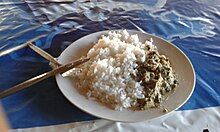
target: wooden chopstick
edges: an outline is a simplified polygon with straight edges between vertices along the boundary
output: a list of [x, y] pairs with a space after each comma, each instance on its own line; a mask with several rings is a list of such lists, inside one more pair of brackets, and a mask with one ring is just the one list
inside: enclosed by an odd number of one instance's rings
[[83, 63], [84, 63], [90, 59], [88, 58], [82, 58], [84, 59], [80, 59], [69, 63], [65, 65], [60, 66], [50, 71], [37, 76], [30, 79], [13, 87], [8, 89], [1, 92], [0, 93], [0, 97], [1, 99], [17, 92], [26, 88], [43, 80], [50, 77], [60, 73], [62, 74], [63, 73]]
[[57, 66], [61, 66], [61, 64], [57, 62], [57, 60], [52, 56], [43, 50], [31, 43], [28, 43], [28, 46], [37, 53], [52, 63]]

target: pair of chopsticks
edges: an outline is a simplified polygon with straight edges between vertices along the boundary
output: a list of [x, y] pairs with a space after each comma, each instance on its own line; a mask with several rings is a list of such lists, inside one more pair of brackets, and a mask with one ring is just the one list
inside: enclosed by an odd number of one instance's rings
[[83, 63], [89, 60], [89, 58], [85, 58], [79, 59], [77, 60], [64, 65], [62, 65], [59, 63], [58, 63], [56, 59], [49, 54], [38, 47], [32, 44], [33, 43], [28, 43], [28, 46], [37, 53], [43, 57], [51, 62], [54, 69], [45, 73], [41, 74], [26, 81], [10, 88], [1, 92], [0, 93], [0, 98], [4, 98], [19, 91], [24, 89], [41, 81], [45, 79], [55, 75], [57, 74], [61, 74]]

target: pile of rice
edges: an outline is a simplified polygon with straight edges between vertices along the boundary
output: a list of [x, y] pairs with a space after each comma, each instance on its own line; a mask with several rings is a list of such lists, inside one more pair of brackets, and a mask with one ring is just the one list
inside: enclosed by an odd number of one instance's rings
[[124, 108], [130, 108], [136, 105], [138, 99], [144, 99], [145, 97], [144, 91], [140, 81], [136, 81], [133, 77], [137, 75], [137, 70], [138, 66], [137, 62], [144, 63], [146, 58], [146, 47], [151, 47], [151, 49], [157, 48], [152, 44], [152, 40], [144, 43], [140, 42], [137, 35], [131, 35], [125, 30], [121, 31], [111, 31], [106, 35], [101, 36], [97, 43], [91, 48], [87, 54], [90, 60], [79, 67], [74, 69], [78, 73], [74, 77], [78, 79], [77, 84], [80, 91], [90, 99], [93, 99], [101, 103], [106, 105], [111, 108], [118, 110], [122, 110]]

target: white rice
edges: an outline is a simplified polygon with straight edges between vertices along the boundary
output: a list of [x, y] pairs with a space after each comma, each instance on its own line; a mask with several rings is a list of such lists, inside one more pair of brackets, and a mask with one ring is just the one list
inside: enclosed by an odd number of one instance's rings
[[136, 61], [144, 62], [146, 57], [145, 54], [145, 48], [147, 44], [152, 46], [152, 40], [144, 43], [140, 42], [137, 35], [131, 35], [125, 30], [121, 31], [113, 31], [109, 32], [107, 36], [103, 35], [93, 47], [89, 51], [87, 55], [90, 59], [90, 60], [80, 67], [73, 70], [83, 69], [82, 71], [75, 76], [79, 79], [78, 82], [78, 86], [81, 90], [85, 92], [88, 98], [92, 99], [92, 98], [100, 102], [107, 104], [111, 107], [115, 109], [120, 110], [123, 108], [129, 108], [135, 103], [134, 100], [146, 98], [143, 92], [143, 86], [141, 86], [140, 82], [135, 81], [132, 77], [132, 75], [136, 75], [137, 71], [136, 69], [137, 65]]

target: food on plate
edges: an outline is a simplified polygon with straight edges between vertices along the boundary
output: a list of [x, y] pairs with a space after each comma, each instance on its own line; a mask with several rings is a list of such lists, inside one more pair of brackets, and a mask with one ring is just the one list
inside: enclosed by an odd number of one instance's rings
[[140, 42], [137, 34], [131, 35], [125, 30], [121, 30], [119, 31], [111, 31], [106, 35], [102, 35], [98, 41], [88, 52], [87, 55], [90, 59], [89, 61], [72, 70], [70, 75], [76, 80], [76, 84], [79, 91], [89, 99], [94, 100], [116, 110], [128, 109], [135, 110], [145, 110], [151, 108], [159, 107], [162, 101], [163, 101], [168, 97], [170, 93], [174, 91], [178, 84], [177, 77], [171, 65], [169, 60], [166, 56], [159, 53], [157, 47], [153, 44], [153, 40], [148, 40], [144, 43]]

